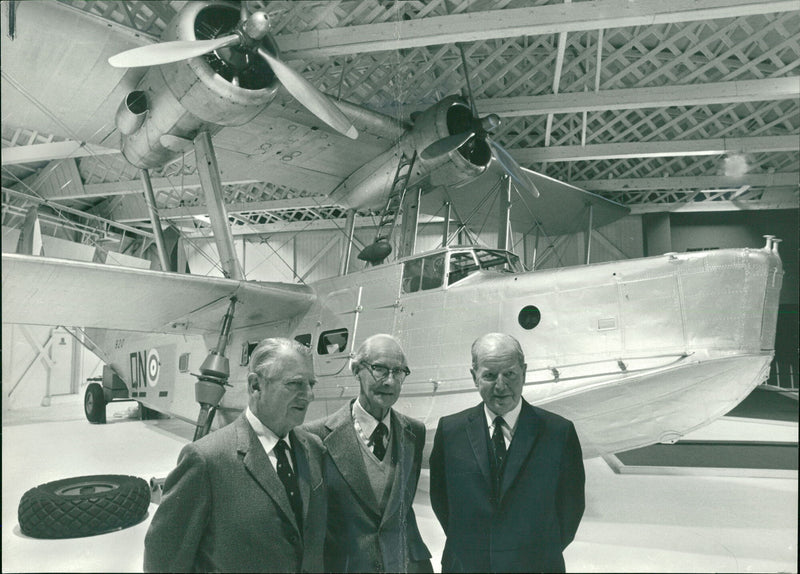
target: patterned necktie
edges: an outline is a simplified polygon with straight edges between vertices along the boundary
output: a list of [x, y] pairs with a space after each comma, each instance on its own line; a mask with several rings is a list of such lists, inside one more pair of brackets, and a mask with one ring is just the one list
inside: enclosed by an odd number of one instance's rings
[[368, 446], [372, 446], [373, 453], [378, 459], [382, 461], [386, 452], [386, 445], [384, 439], [388, 434], [388, 430], [384, 423], [379, 422], [372, 434], [369, 441]]
[[277, 473], [279, 478], [283, 484], [296, 518], [298, 527], [302, 530], [302, 504], [297, 477], [289, 463], [287, 452], [290, 448], [283, 439], [280, 439], [274, 448], [277, 460]]
[[504, 424], [504, 420], [501, 416], [497, 416], [494, 420], [494, 429], [492, 435], [492, 441], [495, 460], [495, 467], [497, 475], [498, 484], [499, 483], [503, 467], [503, 463], [506, 457], [507, 452], [502, 428]]

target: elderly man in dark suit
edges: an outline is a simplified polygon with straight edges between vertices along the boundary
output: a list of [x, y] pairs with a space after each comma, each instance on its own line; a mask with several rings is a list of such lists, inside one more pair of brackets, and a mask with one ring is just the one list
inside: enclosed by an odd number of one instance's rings
[[236, 421], [183, 448], [176, 468], [166, 478], [163, 498], [145, 538], [144, 571], [183, 572], [282, 572], [323, 571], [323, 549], [326, 521], [326, 502], [322, 470], [323, 447], [318, 437], [293, 428], [303, 422], [308, 405], [313, 399], [314, 374], [308, 350], [296, 341], [277, 338], [263, 340], [252, 353], [248, 378], [249, 405]]
[[322, 438], [327, 451], [325, 458], [326, 485], [328, 494], [328, 528], [325, 546], [325, 568], [332, 572], [432, 572], [429, 551], [421, 539], [412, 505], [420, 472], [426, 430], [421, 422], [398, 413], [392, 407], [398, 399], [403, 381], [409, 373], [404, 353], [398, 341], [389, 335], [375, 335], [364, 342], [356, 353], [351, 366], [360, 388], [360, 395], [327, 418], [307, 425], [306, 429]]
[[570, 421], [529, 404], [521, 396], [527, 367], [519, 341], [505, 334], [491, 333], [477, 339], [472, 346], [472, 377], [483, 401], [480, 405], [440, 419], [430, 460], [430, 492], [432, 507], [446, 534], [442, 563], [442, 572], [565, 572], [562, 552], [573, 539], [584, 510], [584, 472], [580, 445], [573, 425]]

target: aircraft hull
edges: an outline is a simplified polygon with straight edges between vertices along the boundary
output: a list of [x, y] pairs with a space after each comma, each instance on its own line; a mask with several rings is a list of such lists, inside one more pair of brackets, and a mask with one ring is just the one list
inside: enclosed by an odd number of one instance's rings
[[[567, 389], [563, 383], [525, 384], [523, 397], [530, 403], [566, 417], [574, 423], [580, 438], [585, 458], [628, 450], [660, 442], [674, 442], [689, 432], [703, 426], [725, 414], [739, 403], [768, 376], [772, 353], [731, 356], [699, 360], [687, 357], [668, 366], [625, 375], [589, 377], [582, 381], [575, 381]], [[470, 378], [454, 384], [460, 388], [445, 394], [429, 393], [416, 397], [403, 396], [397, 406], [402, 412], [423, 419], [428, 430], [428, 443], [432, 440], [439, 417], [477, 405], [481, 400]]]
[[[470, 375], [470, 344], [480, 335], [494, 331], [510, 333], [520, 341], [527, 361], [525, 399], [574, 421], [587, 458], [661, 442], [671, 442], [725, 414], [766, 378], [774, 349], [776, 319], [783, 271], [777, 251], [768, 244], [765, 248], [679, 254], [523, 273], [510, 273], [482, 270], [450, 280], [454, 260], [476, 248], [456, 246], [309, 285], [299, 299], [291, 299], [295, 313], [271, 314], [263, 324], [254, 319], [258, 304], [242, 305], [239, 322], [251, 325], [234, 329], [226, 352], [232, 371], [214, 426], [230, 423], [247, 405], [246, 383], [249, 353], [258, 341], [271, 336], [295, 337], [309, 343], [318, 382], [305, 420], [310, 421], [330, 414], [359, 394], [358, 382], [350, 370], [350, 358], [361, 342], [374, 333], [389, 332], [398, 338], [406, 351], [411, 371], [397, 405], [399, 410], [425, 422], [431, 439], [439, 417], [477, 405], [480, 399]], [[107, 355], [104, 359], [128, 385], [131, 397], [149, 407], [193, 422], [198, 414], [193, 374], [215, 343], [218, 335], [158, 334], [89, 329], [89, 336]], [[409, 261], [421, 259], [443, 275], [413, 291], [408, 286]], [[344, 338], [339, 347], [329, 345], [338, 337]], [[59, 264], [63, 272], [75, 264]]]

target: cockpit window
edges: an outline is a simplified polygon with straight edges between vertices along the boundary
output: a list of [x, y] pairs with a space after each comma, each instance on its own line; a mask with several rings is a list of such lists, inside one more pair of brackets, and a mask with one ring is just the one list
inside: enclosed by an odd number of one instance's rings
[[475, 254], [479, 260], [480, 266], [483, 269], [513, 273], [521, 271], [518, 257], [517, 256], [504, 251], [484, 250], [476, 249]]
[[452, 284], [468, 276], [479, 268], [473, 256], [471, 251], [467, 252], [452, 253], [450, 260], [450, 268], [448, 281], [448, 285]]
[[452, 284], [466, 277], [479, 269], [511, 273], [521, 272], [522, 269], [517, 256], [507, 252], [498, 250], [475, 249], [467, 252], [456, 252], [451, 254], [450, 261], [448, 285]]
[[412, 293], [422, 290], [427, 290], [439, 287], [443, 284], [444, 276], [444, 265], [445, 253], [440, 253], [426, 257], [407, 261], [404, 265], [402, 287], [402, 293]]

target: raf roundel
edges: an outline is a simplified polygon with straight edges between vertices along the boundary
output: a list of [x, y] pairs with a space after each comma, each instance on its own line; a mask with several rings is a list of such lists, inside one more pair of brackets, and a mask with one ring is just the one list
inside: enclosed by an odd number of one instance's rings
[[160, 358], [157, 350], [154, 348], [149, 350], [147, 358], [147, 380], [148, 386], [154, 387], [158, 383], [160, 371]]

